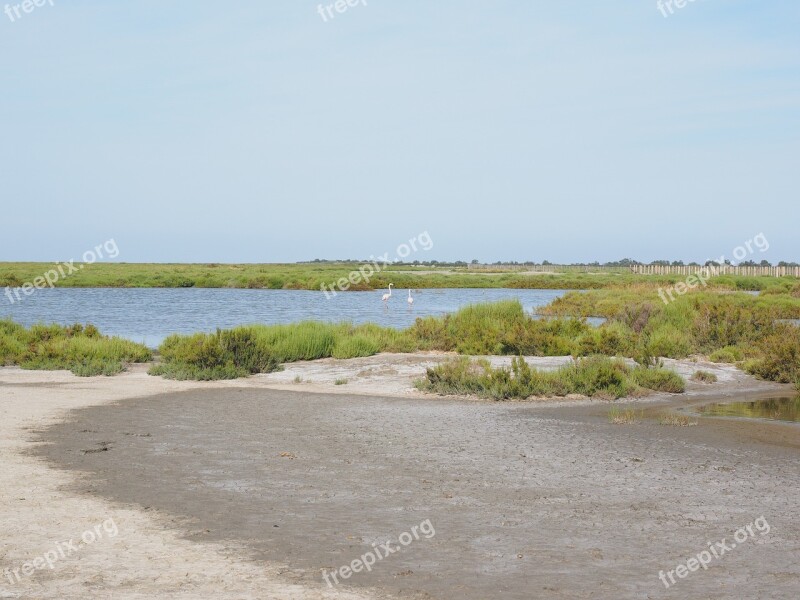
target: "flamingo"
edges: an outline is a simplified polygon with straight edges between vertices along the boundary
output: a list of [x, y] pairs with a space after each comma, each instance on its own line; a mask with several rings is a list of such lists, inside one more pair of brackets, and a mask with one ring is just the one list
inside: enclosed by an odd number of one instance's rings
[[413, 305], [414, 299], [411, 295], [411, 289], [408, 290], [408, 295], [407, 302], [410, 308]]
[[383, 295], [382, 297], [382, 301], [384, 302], [388, 302], [392, 294], [392, 289], [393, 283], [389, 283], [389, 291], [388, 293]]

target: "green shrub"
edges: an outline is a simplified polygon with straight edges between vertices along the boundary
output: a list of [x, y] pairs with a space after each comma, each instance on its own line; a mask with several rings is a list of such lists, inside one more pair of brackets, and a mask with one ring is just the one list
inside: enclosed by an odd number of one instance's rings
[[750, 343], [773, 328], [773, 317], [766, 312], [757, 310], [754, 303], [748, 305], [735, 296], [714, 296], [704, 295], [701, 299], [695, 298], [694, 303], [696, 314], [692, 329], [698, 349], [704, 352], [712, 351], [725, 346], [733, 346], [743, 343]]
[[154, 365], [149, 369], [148, 374], [155, 376], [161, 376], [167, 379], [182, 380], [191, 380], [204, 381], [237, 379], [251, 374], [245, 369], [228, 363], [224, 365], [219, 365], [211, 367], [200, 367], [183, 363], [163, 363]]
[[678, 374], [673, 371], [662, 368], [646, 368], [638, 365], [632, 372], [632, 379], [641, 387], [655, 391], [671, 393], [683, 393], [685, 390], [685, 381]]
[[664, 325], [649, 334], [649, 352], [655, 356], [680, 359], [692, 354], [692, 342], [689, 334], [670, 325]]
[[613, 321], [596, 328], [590, 328], [576, 339], [573, 354], [577, 356], [586, 356], [596, 354], [611, 356], [630, 356], [636, 346], [636, 334], [629, 326], [621, 322]]
[[7, 320], [1, 320], [0, 325], [0, 365], [17, 365], [25, 369], [57, 370], [62, 369], [70, 370], [78, 376], [112, 375], [123, 371], [126, 363], [146, 362], [151, 359], [151, 351], [142, 345], [118, 338], [102, 336], [94, 326], [77, 324], [66, 327], [55, 325], [37, 324], [27, 328]]
[[72, 365], [72, 372], [77, 376], [83, 377], [96, 376], [112, 376], [124, 371], [124, 365], [120, 362], [107, 362], [95, 360], [90, 360], [85, 362]]
[[745, 362], [745, 370], [761, 378], [782, 383], [791, 383], [800, 377], [800, 328], [790, 325], [776, 326], [776, 333], [768, 336], [758, 342], [757, 347], [761, 357]]
[[635, 388], [629, 377], [630, 370], [624, 361], [598, 356], [579, 359], [572, 364], [562, 368], [557, 373], [563, 376], [564, 382], [569, 393], [575, 393], [590, 396], [601, 394], [605, 397], [617, 398], [629, 395]]
[[447, 338], [453, 342], [455, 348], [459, 353], [473, 355], [482, 355], [503, 354], [508, 352], [504, 342], [509, 338], [509, 332], [524, 326], [526, 319], [522, 306], [518, 301], [500, 301], [500, 302], [467, 306], [452, 314], [444, 317]]
[[196, 379], [200, 380], [229, 379], [278, 370], [279, 364], [274, 354], [265, 341], [259, 337], [259, 329], [242, 327], [229, 330], [218, 330], [213, 334], [196, 334], [188, 336], [174, 335], [167, 338], [160, 347], [160, 352], [163, 363], [153, 366], [148, 372], [152, 375], [159, 375], [173, 379]]
[[26, 345], [18, 338], [14, 336], [0, 334], [0, 366], [11, 365], [17, 364], [25, 351]]
[[704, 383], [713, 383], [717, 382], [718, 378], [715, 374], [707, 371], [699, 370], [692, 375], [691, 380]]
[[500, 344], [500, 354], [528, 355], [541, 356], [568, 356], [575, 353], [576, 338], [594, 335], [591, 326], [582, 320], [574, 319], [537, 319], [528, 317], [520, 322], [516, 322], [506, 330]]
[[454, 359], [427, 370], [425, 379], [417, 382], [417, 387], [422, 390], [440, 394], [471, 394], [498, 400], [516, 398], [523, 399], [533, 396], [564, 396], [568, 394], [575, 394], [612, 399], [634, 394], [641, 387], [661, 391], [676, 391], [684, 383], [677, 374], [663, 370], [638, 368], [632, 370], [623, 361], [604, 357], [594, 356], [577, 360], [554, 371], [533, 370], [521, 357], [514, 357], [510, 368], [492, 368], [486, 360], [475, 361], [465, 358]]
[[744, 360], [744, 353], [741, 348], [734, 346], [726, 346], [717, 350], [716, 350], [709, 355], [709, 361], [716, 363], [735, 363]]

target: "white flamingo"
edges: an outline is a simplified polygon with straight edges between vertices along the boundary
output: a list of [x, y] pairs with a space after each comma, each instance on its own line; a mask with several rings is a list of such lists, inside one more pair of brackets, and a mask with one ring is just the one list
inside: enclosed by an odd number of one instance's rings
[[413, 305], [414, 299], [411, 295], [411, 289], [408, 290], [408, 295], [407, 302], [410, 308]]
[[382, 297], [382, 301], [384, 302], [388, 302], [392, 294], [392, 289], [393, 283], [389, 283], [389, 291], [388, 293], [383, 295]]

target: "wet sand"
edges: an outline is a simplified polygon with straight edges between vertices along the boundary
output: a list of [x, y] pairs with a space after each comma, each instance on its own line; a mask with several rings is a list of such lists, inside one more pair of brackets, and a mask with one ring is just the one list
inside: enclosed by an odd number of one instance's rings
[[[504, 404], [442, 399], [411, 399], [236, 388], [169, 394], [80, 410], [71, 420], [48, 429], [39, 453], [57, 466], [84, 473], [75, 489], [172, 518], [188, 539], [244, 549], [250, 560], [282, 565], [281, 578], [308, 586], [323, 583], [322, 573], [350, 563], [378, 543], [393, 539], [429, 518], [436, 536], [423, 538], [348, 579], [343, 588], [403, 598], [578, 598], [743, 597], [795, 598], [800, 587], [800, 511], [795, 500], [800, 496], [800, 430], [796, 425], [703, 419], [694, 427], [667, 427], [650, 420], [630, 425], [609, 424], [606, 404], [544, 406], [527, 403]], [[672, 568], [763, 515], [772, 528], [666, 590], [658, 573]], [[652, 415], [663, 406], [685, 405], [685, 400], [665, 399], [646, 406]]]
[[[65, 600], [89, 598], [123, 600], [169, 599], [174, 600], [267, 598], [285, 600], [361, 600], [363, 596], [317, 586], [298, 586], [280, 576], [278, 566], [244, 561], [240, 552], [230, 545], [196, 543], [185, 539], [175, 519], [155, 515], [134, 506], [112, 503], [75, 484], [75, 479], [70, 472], [52, 468], [30, 454], [39, 430], [62, 420], [71, 410], [110, 403], [122, 399], [199, 388], [195, 382], [169, 382], [147, 376], [140, 368], [113, 378], [78, 378], [67, 372], [22, 371], [16, 368], [0, 368], [0, 561], [0, 598]], [[23, 568], [59, 547], [64, 551], [53, 564], [53, 570], [46, 566], [26, 575]], [[102, 538], [90, 544], [81, 544], [82, 536], [111, 519], [119, 533], [112, 537], [101, 528]], [[210, 386], [224, 388], [227, 383], [215, 383]]]
[[[0, 597], [245, 598], [395, 597], [404, 598], [539, 598], [796, 597], [800, 584], [799, 549], [800, 428], [792, 424], [703, 419], [694, 427], [659, 426], [654, 418], [663, 410], [689, 407], [704, 399], [772, 394], [785, 388], [753, 380], [730, 367], [700, 365], [719, 374], [719, 385], [690, 384], [687, 395], [650, 397], [630, 404], [643, 411], [644, 420], [628, 426], [608, 423], [608, 403], [576, 399], [547, 402], [494, 403], [464, 399], [421, 397], [410, 382], [441, 355], [383, 356], [290, 365], [285, 372], [233, 382], [168, 382], [146, 376], [140, 369], [114, 378], [77, 379], [68, 374], [0, 369], [1, 446], [0, 511], [6, 534], [0, 570], [40, 555], [52, 540], [68, 539], [112, 515], [119, 525], [119, 536], [82, 549], [79, 560], [70, 557], [15, 586], [0, 581]], [[669, 570], [763, 515], [772, 527], [666, 589], [658, 573]], [[321, 575], [357, 559], [377, 543], [393, 540], [429, 518], [436, 535], [423, 537], [329, 590]], [[688, 362], [672, 365], [685, 374], [699, 366]], [[561, 359], [538, 359], [539, 365], [556, 366]], [[333, 386], [344, 375], [350, 383]]]

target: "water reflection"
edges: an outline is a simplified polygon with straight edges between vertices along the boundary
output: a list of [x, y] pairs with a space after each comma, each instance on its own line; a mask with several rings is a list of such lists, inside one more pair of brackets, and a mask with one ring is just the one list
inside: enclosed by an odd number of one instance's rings
[[731, 417], [740, 417], [787, 421], [800, 422], [800, 396], [796, 397], [789, 397], [771, 398], [747, 402], [717, 403], [706, 405], [700, 408], [699, 413], [704, 416]]

